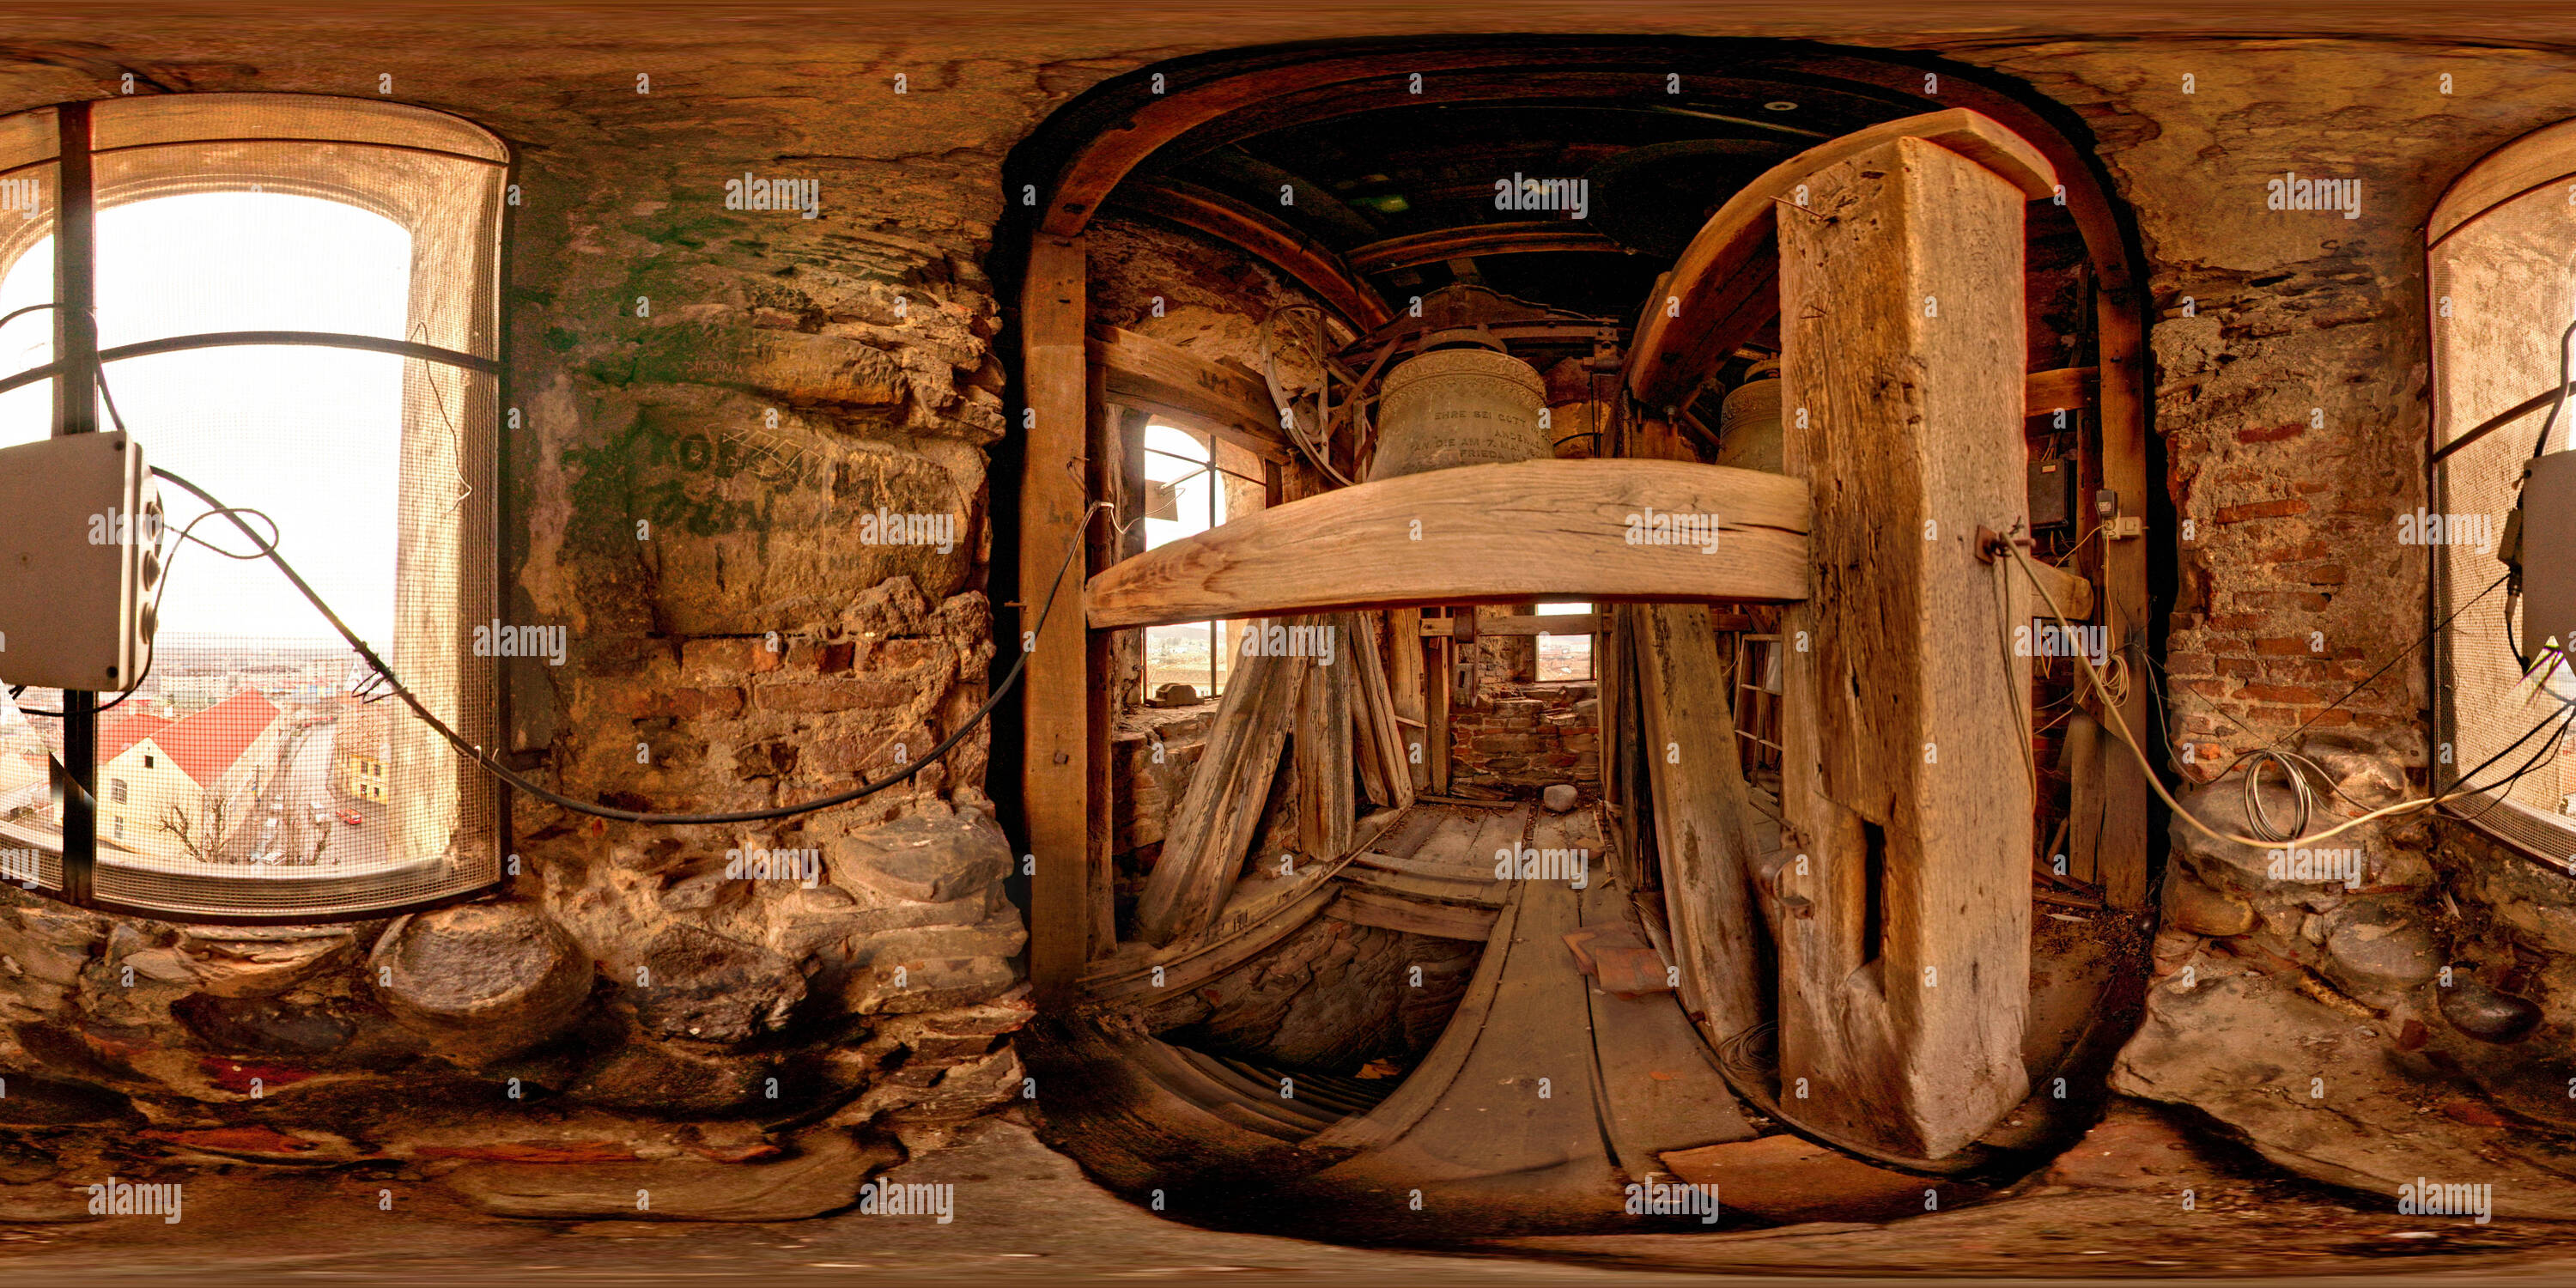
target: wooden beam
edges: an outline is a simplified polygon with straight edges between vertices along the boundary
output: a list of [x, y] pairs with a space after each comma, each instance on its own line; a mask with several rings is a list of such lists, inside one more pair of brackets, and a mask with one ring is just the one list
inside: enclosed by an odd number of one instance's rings
[[1293, 458], [1293, 449], [1277, 428], [1277, 411], [1262, 380], [1248, 372], [1212, 362], [1196, 354], [1145, 335], [1113, 327], [1095, 328], [1088, 343], [1091, 361], [1107, 370], [1109, 394], [1128, 406], [1177, 414], [1265, 458], [1284, 462]]
[[1684, 1006], [1716, 1041], [1746, 1032], [1765, 1020], [1758, 929], [1746, 874], [1756, 859], [1753, 808], [1741, 772], [1724, 666], [1706, 613], [1696, 605], [1656, 604], [1634, 608], [1636, 672], [1645, 718], [1643, 730], [1653, 797], [1654, 836], [1661, 862], [1666, 910], [1675, 934]]
[[1822, 898], [1859, 897], [1878, 910], [1876, 943], [1843, 941], [1829, 957], [1795, 934], [1783, 946], [1784, 989], [1801, 997], [1795, 1024], [1784, 997], [1782, 1079], [1809, 1078], [1813, 1115], [1899, 1154], [1937, 1160], [1967, 1145], [2019, 1102], [2028, 1087], [2021, 1049], [2028, 994], [2032, 810], [2026, 725], [2017, 717], [1999, 567], [1979, 561], [1976, 528], [2007, 529], [2024, 507], [2020, 353], [2025, 352], [2022, 206], [2028, 184], [1954, 148], [1902, 133], [1805, 176], [1813, 218], [1784, 219], [1780, 227], [1784, 397], [1811, 414], [1788, 432], [1786, 468], [1809, 479], [1828, 521], [1815, 535], [1816, 595], [1793, 616], [1814, 642], [1788, 699], [1796, 789], [1784, 793], [1784, 826], [1803, 852], [1861, 883], [1826, 886]]
[[1797, 193], [1817, 173], [1899, 138], [1920, 138], [1971, 159], [2016, 185], [2031, 200], [2052, 196], [2056, 170], [2038, 150], [1990, 118], [1967, 109], [1952, 109], [1882, 123], [1821, 144], [1771, 168], [1728, 200], [1694, 238], [1676, 264], [1658, 302], [1650, 302], [1631, 353], [1628, 384], [1639, 400], [1656, 409], [1678, 404], [1761, 324], [1780, 313], [1776, 290], [1777, 259], [1774, 236], [1780, 203], [1798, 209]]
[[1310, 669], [1305, 658], [1247, 651], [1240, 651], [1183, 798], [1167, 825], [1165, 844], [1135, 908], [1138, 933], [1149, 943], [1165, 946], [1198, 934], [1210, 925], [1230, 897], [1264, 808]]
[[[1426, 649], [1426, 727], [1424, 734], [1427, 792], [1436, 795], [1446, 794], [1451, 786], [1452, 721], [1451, 656], [1454, 642], [1445, 636], [1428, 642]], [[1441, 614], [1445, 618], [1449, 611], [1442, 609]]]
[[1360, 332], [1372, 331], [1393, 319], [1393, 312], [1380, 296], [1348, 268], [1337, 253], [1275, 218], [1213, 190], [1173, 179], [1121, 193], [1120, 205], [1209, 235], [1238, 247], [1287, 273]]
[[2054, 412], [2090, 409], [2096, 405], [2099, 376], [2099, 367], [2086, 366], [2029, 372], [2024, 379], [2024, 419], [2051, 416]]
[[[1095, 737], [1086, 716], [1092, 704], [1091, 650], [1071, 584], [1081, 573], [1079, 553], [1028, 658], [1021, 697], [1026, 737], [1021, 787], [1032, 873], [1031, 976], [1039, 995], [1056, 1000], [1068, 995], [1091, 952], [1092, 812], [1089, 804]], [[1033, 622], [1070, 547], [1083, 542], [1088, 503], [1083, 478], [1063, 469], [1063, 461], [1100, 459], [1093, 442], [1084, 333], [1087, 280], [1086, 250], [1081, 238], [1036, 238], [1022, 292], [1023, 378], [1030, 415], [1021, 484], [1020, 581], [1016, 591], [1025, 622]]]
[[1420, 608], [1394, 609], [1385, 614], [1389, 649], [1389, 669], [1387, 678], [1393, 712], [1400, 722], [1400, 753], [1408, 770], [1411, 792], [1429, 789], [1428, 703], [1426, 689], [1425, 648], [1421, 623], [1426, 619]]
[[[1108, 744], [1116, 722], [1117, 632], [1087, 630], [1083, 639], [1085, 687], [1085, 961], [1108, 955], [1116, 945], [1112, 759]], [[1085, 566], [1098, 570], [1122, 560], [1121, 534], [1112, 522], [1124, 500], [1123, 452], [1116, 438], [1122, 411], [1108, 401], [1105, 369], [1085, 361], [1086, 417], [1084, 484], [1087, 495], [1112, 504], [1105, 516], [1084, 524]]]
[[[1363, 783], [1375, 804], [1402, 809], [1414, 802], [1413, 767], [1407, 754], [1407, 730], [1399, 721], [1396, 701], [1378, 650], [1374, 615], [1345, 614], [1358, 688], [1354, 708], [1355, 753], [1360, 759]], [[1397, 640], [1398, 649], [1410, 649], [1418, 659], [1420, 651], [1418, 639]]]
[[[1808, 594], [1808, 496], [1802, 482], [1782, 475], [1713, 466], [1646, 460], [1542, 460], [1437, 470], [1338, 490], [1273, 508], [1164, 545], [1095, 576], [1086, 591], [1091, 623], [1102, 628], [1309, 611], [1422, 604], [1519, 603], [1536, 600], [1787, 601]], [[1642, 516], [1714, 516], [1720, 535], [1715, 554], [1694, 545], [1628, 544]]]
[[[1500, 48], [1409, 52], [1400, 71], [1391, 69], [1384, 53], [1333, 57], [1307, 57], [1151, 98], [1116, 127], [1100, 134], [1057, 175], [1041, 230], [1056, 237], [1077, 235], [1114, 189], [1154, 152], [1204, 124], [1230, 113], [1287, 94], [1355, 81], [1386, 79], [1401, 87], [1405, 73], [1522, 65], [1535, 60], [1528, 51]], [[1391, 98], [1388, 106], [1402, 105], [1402, 100]]]
[[1351, 249], [1343, 257], [1354, 273], [1371, 274], [1441, 262], [1457, 256], [1558, 252], [1631, 253], [1616, 241], [1604, 235], [1573, 226], [1561, 219], [1500, 222], [1436, 230], [1376, 241]]
[[[1323, 665], [1316, 659], [1293, 657], [1287, 661], [1306, 670], [1295, 718], [1293, 755], [1299, 846], [1310, 860], [1339, 859], [1350, 852], [1351, 826], [1355, 816], [1352, 676], [1356, 665], [1347, 636], [1337, 641], [1331, 665]], [[1322, 628], [1340, 631], [1344, 615], [1333, 615], [1317, 622]]]
[[[1475, 625], [1476, 634], [1484, 635], [1521, 636], [1554, 635], [1584, 635], [1596, 633], [1600, 628], [1600, 615], [1595, 612], [1551, 615], [1518, 615], [1480, 619]], [[1446, 637], [1453, 633], [1454, 623], [1444, 619], [1428, 619], [1421, 622], [1422, 635]]]

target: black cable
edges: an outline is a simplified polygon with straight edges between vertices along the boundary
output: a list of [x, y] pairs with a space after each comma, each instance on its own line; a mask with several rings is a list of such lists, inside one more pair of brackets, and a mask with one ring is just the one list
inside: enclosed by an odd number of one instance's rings
[[59, 303], [50, 301], [22, 307], [0, 316], [0, 327], [19, 317], [32, 312], [61, 307]]
[[[764, 809], [702, 815], [656, 814], [593, 805], [543, 788], [523, 778], [469, 742], [429, 711], [364, 640], [349, 628], [270, 543], [263, 543], [234, 510], [184, 478], [156, 466], [152, 472], [198, 497], [215, 511], [224, 514], [261, 548], [260, 553], [273, 562], [416, 715], [487, 773], [519, 790], [575, 812], [618, 821], [658, 825], [712, 825], [769, 821], [850, 803], [907, 781], [941, 758], [985, 720], [1014, 687], [1025, 668], [1030, 650], [1024, 649], [989, 698], [962, 725], [915, 762], [886, 779], [813, 801]], [[1042, 631], [1063, 579], [1084, 543], [1083, 532], [1092, 516], [1108, 504], [1094, 501], [1076, 525], [1064, 559], [1030, 631]]]

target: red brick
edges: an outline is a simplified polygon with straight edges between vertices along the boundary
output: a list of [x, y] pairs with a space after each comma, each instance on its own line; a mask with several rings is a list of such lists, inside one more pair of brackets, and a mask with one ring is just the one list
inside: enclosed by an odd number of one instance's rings
[[2287, 703], [2320, 703], [2324, 701], [2324, 695], [2302, 686], [2272, 685], [2266, 684], [2246, 684], [2238, 690], [2237, 696], [2253, 701]]
[[2310, 648], [2310, 638], [2306, 636], [2255, 640], [2255, 649], [2258, 655], [2307, 657], [2318, 655]]
[[2294, 422], [2285, 425], [2269, 427], [2247, 427], [2236, 432], [2237, 441], [2244, 443], [2277, 442], [2298, 436], [2306, 431], [2304, 423]]
[[2221, 507], [2216, 514], [2216, 523], [2228, 524], [2251, 519], [2304, 515], [2310, 508], [2306, 500], [2287, 498], [2277, 500]]

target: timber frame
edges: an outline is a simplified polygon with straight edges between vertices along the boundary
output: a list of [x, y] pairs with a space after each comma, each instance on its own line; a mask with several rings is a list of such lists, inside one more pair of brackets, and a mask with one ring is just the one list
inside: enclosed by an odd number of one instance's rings
[[[1289, 120], [1360, 112], [1419, 72], [1431, 98], [1455, 103], [1528, 97], [1532, 76], [1575, 78], [1603, 65], [1642, 65], [1645, 56], [1608, 57], [1580, 43], [1497, 40], [1257, 51], [1173, 63], [1172, 87], [1148, 96], [1140, 74], [1102, 88], [1065, 115], [1094, 131], [1034, 183], [1019, 304], [1018, 366], [1028, 414], [1019, 502], [1017, 599], [1026, 621], [1044, 599], [1068, 543], [1088, 539], [1088, 565], [1065, 578], [1076, 585], [1111, 572], [1119, 552], [1088, 506], [1115, 493], [1116, 406], [1164, 404], [1278, 450], [1247, 381], [1166, 380], [1163, 399], [1149, 396], [1136, 365], [1087, 361], [1120, 341], [1088, 334], [1084, 229], [1105, 204], [1142, 207], [1229, 243], [1305, 284], [1357, 332], [1383, 320], [1383, 303], [1351, 263], [1247, 210], [1228, 208], [1166, 181], [1137, 185], [1160, 150], [1212, 146]], [[1036, 634], [1024, 683], [1019, 795], [1033, 857], [1031, 975], [1044, 1006], [1070, 1003], [1088, 965], [1111, 954], [1106, 644], [1109, 622], [1153, 620], [1152, 612], [1090, 617], [1090, 605], [1061, 604]], [[2098, 437], [2082, 486], [2115, 493], [2122, 515], [2144, 514], [2157, 485], [2148, 474], [2143, 324], [2128, 239], [2088, 157], [2036, 110], [1963, 69], [1944, 69], [1927, 109], [1968, 108], [2032, 146], [2035, 158], [1970, 154], [2016, 181], [2053, 172], [2053, 191], [2080, 232], [2095, 280], [2096, 372], [2034, 373], [2026, 391], [2026, 410], [2092, 405]], [[2122, 910], [2144, 907], [2149, 886], [2148, 788], [2138, 770], [2108, 737], [2095, 739], [2077, 768], [2080, 807], [2068, 851], [2098, 857], [2106, 901]], [[2078, 567], [2096, 595], [2113, 650], [2146, 649], [2150, 632], [2146, 541], [2097, 541]], [[1772, 47], [1767, 62], [1916, 94], [1924, 72], [1905, 63], [1835, 49]], [[1631, 363], [1631, 388], [1647, 405], [1688, 395], [1710, 354], [1685, 352]], [[2133, 685], [2123, 713], [2132, 729], [2150, 728], [2145, 684]], [[1372, 265], [1426, 252], [1412, 246], [1361, 247]], [[1639, 356], [1664, 329], [1647, 326], [1630, 350]], [[1563, 239], [1538, 237], [1529, 249], [1564, 249]]]

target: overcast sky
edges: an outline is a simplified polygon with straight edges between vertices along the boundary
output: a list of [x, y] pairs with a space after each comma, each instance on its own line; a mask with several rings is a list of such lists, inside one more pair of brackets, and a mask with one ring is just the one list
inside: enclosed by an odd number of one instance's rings
[[[230, 504], [266, 511], [282, 529], [281, 551], [355, 630], [382, 650], [391, 644], [402, 359], [393, 356], [309, 347], [228, 347], [129, 359], [106, 367], [108, 388], [148, 463], [178, 472]], [[99, 314], [102, 348], [178, 334], [261, 329], [332, 331], [404, 338], [411, 253], [409, 234], [389, 219], [344, 203], [280, 194], [218, 193], [162, 198], [108, 208], [99, 214]], [[194, 546], [177, 558], [161, 616], [161, 634], [336, 639], [328, 625], [267, 561], [235, 562]], [[31, 441], [50, 434], [51, 393], [41, 384], [0, 396], [0, 446]], [[50, 298], [52, 242], [47, 238], [0, 278], [0, 314]], [[41, 310], [0, 327], [0, 375], [50, 360], [51, 321]], [[205, 507], [166, 481], [161, 487], [173, 534]], [[197, 534], [239, 551], [249, 544], [225, 519], [199, 524]]]

